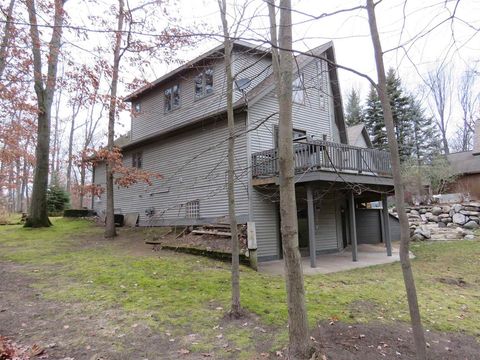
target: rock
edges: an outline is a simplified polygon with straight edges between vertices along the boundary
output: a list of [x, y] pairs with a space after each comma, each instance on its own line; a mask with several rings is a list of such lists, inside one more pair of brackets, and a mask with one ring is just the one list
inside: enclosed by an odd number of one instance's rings
[[452, 219], [455, 224], [457, 224], [461, 225], [465, 224], [467, 220], [466, 216], [460, 213], [456, 213], [453, 217]]
[[452, 211], [451, 209], [449, 213], [450, 217], [454, 217], [452, 216], [456, 213], [455, 212], [452, 208]]
[[433, 215], [440, 215], [442, 212], [442, 208], [438, 206], [434, 206], [431, 211]]
[[420, 214], [420, 217], [423, 222], [427, 222], [428, 221], [427, 217], [423, 214]]
[[431, 237], [431, 233], [429, 229], [423, 226], [418, 228], [414, 231], [414, 235], [417, 234], [421, 235], [422, 236], [426, 239], [430, 239]]
[[410, 215], [419, 215], [419, 212], [417, 210], [413, 209], [410, 210]]
[[464, 205], [472, 207], [480, 208], [480, 202], [471, 202], [467, 204]]
[[470, 216], [470, 218], [469, 216], [470, 220], [477, 222], [477, 223], [480, 222], [480, 217], [476, 216]]
[[459, 212], [464, 215], [471, 216], [476, 216], [480, 215], [480, 212], [476, 211], [472, 211], [462, 210]]
[[452, 218], [448, 217], [443, 218], [439, 219], [439, 221], [446, 223], [452, 223]]
[[419, 211], [420, 214], [426, 214], [427, 213], [427, 209], [423, 208], [422, 207]]
[[451, 209], [451, 207], [447, 205], [442, 207], [442, 211], [445, 213], [449, 213]]
[[446, 228], [447, 226], [448, 225], [442, 222], [438, 222], [438, 227], [441, 228]]
[[463, 206], [460, 204], [455, 204], [454, 206], [453, 204], [452, 210], [453, 208], [454, 212], [458, 213], [459, 212], [463, 209]]
[[439, 217], [435, 215], [431, 215], [430, 217], [427, 217], [427, 220], [433, 222], [439, 222]]
[[480, 211], [480, 208], [471, 206], [465, 206], [464, 205], [463, 210], [470, 211]]
[[429, 217], [434, 215], [430, 212], [428, 210], [425, 214], [426, 217]]
[[465, 235], [464, 238], [466, 240], [474, 240], [475, 238], [476, 237], [472, 234], [468, 234], [470, 235]]
[[458, 225], [452, 222], [450, 223], [449, 223], [446, 225], [448, 229], [449, 228], [453, 228], [457, 226]]
[[474, 221], [471, 220], [467, 222], [463, 225], [464, 228], [469, 229], [476, 229], [480, 227], [479, 224], [478, 224]]
[[411, 238], [412, 241], [422, 241], [426, 239], [421, 235], [417, 233], [416, 233], [412, 235]]
[[441, 219], [450, 217], [451, 216], [447, 213], [448, 214], [443, 213], [439, 215], [437, 215], [439, 216], [437, 217]]

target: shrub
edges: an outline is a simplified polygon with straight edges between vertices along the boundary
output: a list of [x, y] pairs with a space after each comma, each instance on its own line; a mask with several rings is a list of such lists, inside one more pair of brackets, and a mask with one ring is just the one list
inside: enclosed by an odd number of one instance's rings
[[52, 185], [47, 191], [47, 205], [48, 211], [50, 216], [57, 216], [62, 214], [64, 210], [68, 207], [70, 201], [69, 194], [65, 190], [60, 187], [56, 185]]

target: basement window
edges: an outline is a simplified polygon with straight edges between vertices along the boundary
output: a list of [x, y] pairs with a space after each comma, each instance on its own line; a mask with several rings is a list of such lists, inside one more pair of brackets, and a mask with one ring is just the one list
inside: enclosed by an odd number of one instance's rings
[[143, 154], [142, 152], [136, 152], [132, 154], [132, 167], [135, 168], [141, 169], [142, 168], [143, 158], [142, 160]]
[[169, 112], [175, 109], [180, 107], [180, 92], [179, 85], [177, 84], [169, 88], [164, 91], [165, 100], [164, 103], [164, 110], [165, 112]]
[[187, 202], [185, 206], [185, 212], [186, 218], [191, 219], [198, 219], [200, 216], [199, 200], [195, 200], [193, 201]]

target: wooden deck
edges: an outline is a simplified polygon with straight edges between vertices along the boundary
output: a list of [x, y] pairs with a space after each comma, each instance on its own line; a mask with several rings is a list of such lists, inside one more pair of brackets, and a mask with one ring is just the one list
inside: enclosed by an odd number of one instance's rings
[[[368, 177], [377, 178], [384, 178], [389, 183], [392, 176], [390, 157], [388, 152], [373, 149], [357, 147], [344, 144], [326, 141], [313, 141], [309, 140], [308, 142], [294, 144], [294, 152], [295, 170], [297, 177], [309, 174], [308, 178], [313, 178], [311, 173], [318, 172], [331, 173], [326, 178], [339, 177], [343, 174], [351, 176], [359, 175], [368, 181]], [[270, 149], [252, 154], [252, 176], [254, 185], [263, 185], [269, 183], [274, 183], [279, 171], [278, 164], [278, 149]]]

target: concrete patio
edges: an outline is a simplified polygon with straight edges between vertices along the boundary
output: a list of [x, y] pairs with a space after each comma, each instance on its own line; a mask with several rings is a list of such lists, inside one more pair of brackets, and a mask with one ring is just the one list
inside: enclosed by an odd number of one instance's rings
[[[310, 265], [310, 261], [309, 257], [302, 257], [302, 266], [305, 275], [325, 274], [383, 264], [392, 263], [400, 260], [399, 255], [399, 244], [392, 244], [392, 256], [387, 256], [386, 250], [384, 244], [373, 245], [367, 244], [362, 244], [358, 245], [358, 261], [352, 261], [352, 252], [350, 247], [336, 253], [317, 255], [317, 267], [313, 268]], [[276, 260], [262, 263], [259, 264], [259, 272], [277, 275], [284, 275], [284, 260]]]

